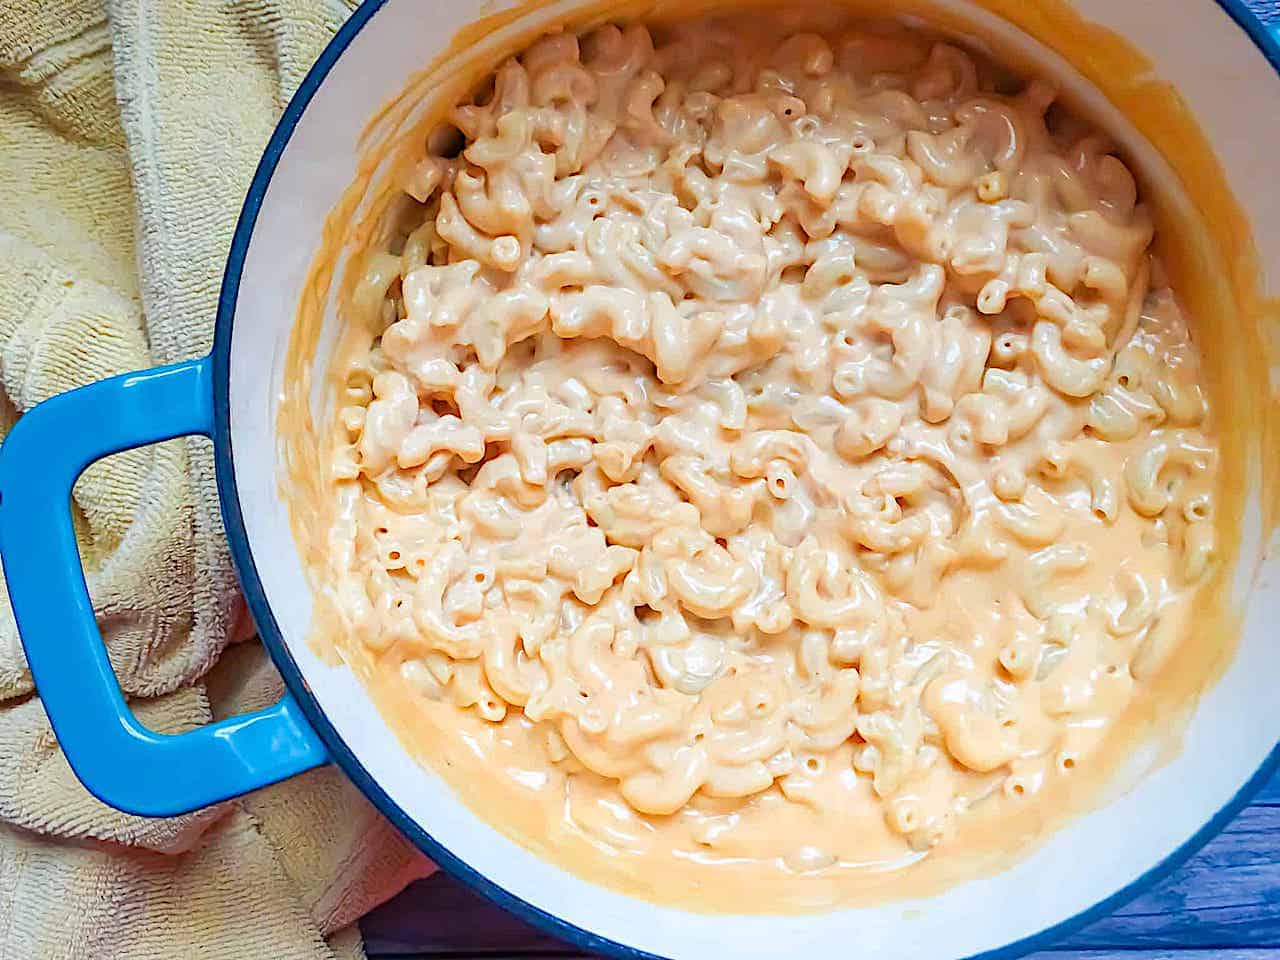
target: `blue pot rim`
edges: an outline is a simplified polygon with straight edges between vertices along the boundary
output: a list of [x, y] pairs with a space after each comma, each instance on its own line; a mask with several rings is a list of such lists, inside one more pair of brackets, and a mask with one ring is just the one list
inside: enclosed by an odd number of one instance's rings
[[[489, 879], [453, 853], [412, 818], [382, 788], [342, 739], [309, 689], [270, 609], [246, 532], [237, 491], [230, 435], [229, 384], [232, 329], [242, 274], [250, 242], [269, 183], [301, 117], [332, 68], [364, 26], [383, 8], [387, 0], [365, 0], [341, 27], [309, 71], [283, 113], [257, 167], [236, 226], [220, 292], [213, 346], [214, 453], [221, 508], [231, 553], [244, 592], [262, 638], [289, 691], [339, 767], [389, 821], [446, 872], [531, 925], [582, 950], [622, 960], [662, 960], [666, 959], [591, 932], [533, 905]], [[1280, 768], [1280, 743], [1247, 782], [1211, 819], [1163, 860], [1118, 891], [1068, 919], [1004, 946], [972, 955], [964, 960], [1012, 960], [1042, 948], [1106, 915], [1166, 879], [1226, 827]], [[1280, 26], [1269, 27], [1241, 0], [1215, 0], [1280, 74]]]

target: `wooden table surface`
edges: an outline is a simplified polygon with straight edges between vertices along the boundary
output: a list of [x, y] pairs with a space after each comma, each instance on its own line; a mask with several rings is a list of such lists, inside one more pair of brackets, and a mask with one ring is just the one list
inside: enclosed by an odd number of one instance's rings
[[[1229, 826], [1174, 875], [1144, 895], [1029, 960], [1280, 960], [1280, 780], [1277, 776]], [[582, 956], [563, 943], [538, 932], [442, 873], [417, 883], [361, 921], [370, 960], [384, 958], [444, 960], [448, 958], [569, 958]], [[1265, 20], [1280, 23], [1280, 0], [1246, 0]], [[1280, 123], [1280, 104], [1274, 121]]]

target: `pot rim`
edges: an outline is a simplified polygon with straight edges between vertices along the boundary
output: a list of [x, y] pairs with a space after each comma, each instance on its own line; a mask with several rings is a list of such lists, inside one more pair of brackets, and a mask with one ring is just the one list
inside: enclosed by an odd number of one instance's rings
[[[665, 960], [657, 955], [599, 935], [571, 923], [524, 900], [470, 866], [400, 807], [380, 786], [336, 730], [305, 681], [269, 605], [248, 538], [238, 496], [230, 430], [230, 361], [234, 319], [244, 266], [267, 188], [300, 120], [322, 83], [359, 33], [385, 5], [388, 0], [365, 0], [349, 17], [318, 57], [284, 110], [256, 168], [234, 232], [219, 298], [211, 357], [212, 363], [214, 429], [212, 438], [221, 511], [233, 562], [260, 636], [292, 696], [335, 762], [385, 818], [447, 873], [532, 926], [575, 947], [621, 960]], [[1170, 876], [1226, 827], [1280, 768], [1280, 747], [1278, 743], [1244, 786], [1199, 829], [1160, 862], [1111, 895], [1065, 920], [1004, 946], [971, 955], [964, 960], [1010, 960], [1038, 950], [1108, 914]], [[1213, 0], [1245, 32], [1272, 67], [1280, 74], [1280, 28], [1265, 23], [1240, 0]]]

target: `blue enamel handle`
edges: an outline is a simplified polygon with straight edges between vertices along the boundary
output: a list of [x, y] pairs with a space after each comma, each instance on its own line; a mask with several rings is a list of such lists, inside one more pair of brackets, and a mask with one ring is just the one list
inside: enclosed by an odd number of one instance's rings
[[327, 752], [289, 695], [272, 707], [175, 735], [160, 735], [142, 726], [130, 711], [111, 668], [86, 588], [69, 507], [72, 486], [85, 467], [108, 454], [184, 435], [213, 433], [211, 360], [205, 359], [112, 378], [52, 398], [21, 416], [0, 448], [0, 553], [11, 602], [34, 681], [62, 749], [82, 784], [105, 803], [127, 812], [147, 816], [177, 815], [262, 787], [324, 763]]

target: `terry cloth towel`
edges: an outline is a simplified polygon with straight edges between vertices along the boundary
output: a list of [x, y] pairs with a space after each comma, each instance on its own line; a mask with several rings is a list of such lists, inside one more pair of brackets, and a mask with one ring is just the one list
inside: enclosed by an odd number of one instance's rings
[[[198, 356], [210, 349], [217, 294], [232, 231], [258, 157], [284, 104], [350, 8], [339, 0], [4, 0], [0, 13], [0, 428], [46, 397], [107, 376]], [[373, 810], [338, 771], [323, 768], [236, 801], [172, 819], [148, 820], [108, 810], [77, 783], [56, 743], [32, 683], [6, 597], [0, 603], [0, 960], [179, 958], [267, 960], [363, 956], [355, 920], [432, 867]], [[178, 440], [110, 457], [88, 470], [75, 489], [73, 509], [94, 605], [118, 678], [140, 719], [155, 730], [173, 732], [269, 704], [281, 694], [281, 682], [256, 641], [236, 585], [220, 522], [211, 456], [203, 441]]]

